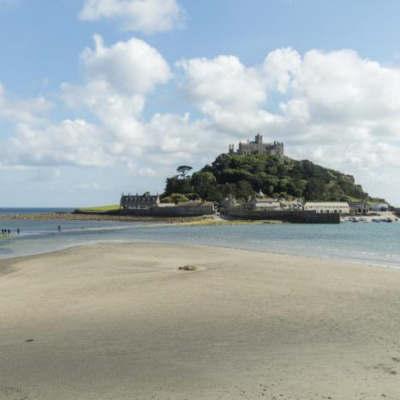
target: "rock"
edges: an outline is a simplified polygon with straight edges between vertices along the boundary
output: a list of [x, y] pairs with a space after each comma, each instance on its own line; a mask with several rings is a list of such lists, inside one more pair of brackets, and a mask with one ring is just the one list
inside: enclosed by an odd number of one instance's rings
[[178, 270], [190, 271], [194, 271], [198, 269], [196, 266], [191, 265], [188, 265], [180, 267], [179, 266]]

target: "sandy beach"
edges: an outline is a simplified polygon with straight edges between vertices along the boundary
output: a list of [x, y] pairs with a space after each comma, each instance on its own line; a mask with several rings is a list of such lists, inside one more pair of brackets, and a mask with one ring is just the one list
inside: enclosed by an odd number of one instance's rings
[[[315, 259], [219, 248], [160, 244], [108, 243], [74, 248], [59, 252], [24, 258], [0, 261], [0, 399], [15, 400], [140, 399], [184, 400], [213, 399], [342, 399], [400, 399], [400, 271], [337, 263]], [[184, 265], [196, 265], [197, 271], [177, 270]]]

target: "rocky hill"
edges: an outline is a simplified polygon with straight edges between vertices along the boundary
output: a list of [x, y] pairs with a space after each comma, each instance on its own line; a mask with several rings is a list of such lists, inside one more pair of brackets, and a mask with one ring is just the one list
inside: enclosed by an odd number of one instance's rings
[[185, 199], [183, 198], [193, 199], [200, 198], [212, 201], [220, 201], [226, 196], [233, 193], [237, 198], [245, 200], [261, 191], [267, 196], [284, 198], [295, 197], [307, 200], [330, 201], [341, 201], [372, 200], [367, 193], [363, 191], [361, 186], [356, 184], [353, 176], [320, 166], [307, 160], [299, 161], [286, 157], [281, 157], [270, 155], [250, 155], [222, 154], [216, 158], [214, 162], [188, 177], [187, 174], [192, 167], [182, 166], [178, 168], [179, 175], [167, 179], [164, 197], [167, 201]]

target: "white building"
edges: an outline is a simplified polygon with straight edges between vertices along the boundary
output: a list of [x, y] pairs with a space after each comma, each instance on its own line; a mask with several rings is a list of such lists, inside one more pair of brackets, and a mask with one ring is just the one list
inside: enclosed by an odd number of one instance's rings
[[311, 211], [315, 210], [318, 213], [322, 213], [326, 214], [330, 213], [349, 214], [350, 212], [350, 208], [348, 203], [346, 202], [307, 202], [304, 206], [304, 210], [307, 211]]

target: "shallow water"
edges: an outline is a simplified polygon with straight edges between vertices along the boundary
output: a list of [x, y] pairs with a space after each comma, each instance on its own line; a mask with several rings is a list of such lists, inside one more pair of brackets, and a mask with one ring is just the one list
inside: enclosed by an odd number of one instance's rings
[[[208, 245], [307, 256], [400, 268], [400, 223], [344, 223], [337, 225], [252, 224], [246, 225], [214, 226], [177, 226], [166, 224], [133, 223], [109, 221], [48, 221], [26, 220], [0, 220], [0, 229], [10, 229], [14, 235], [20, 228], [20, 236], [0, 241], [0, 258], [4, 258], [41, 253], [89, 243], [114, 241], [157, 242]], [[63, 228], [61, 234], [57, 230], [58, 224]]]
[[0, 215], [7, 215], [28, 214], [33, 214], [54, 213], [67, 213], [71, 212], [75, 209], [73, 208], [0, 208]]

